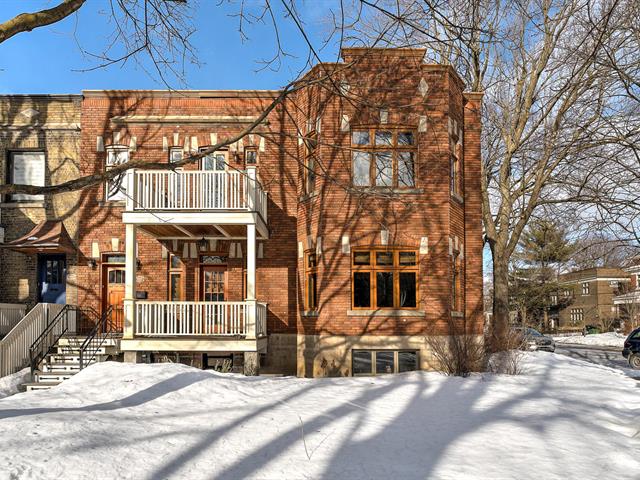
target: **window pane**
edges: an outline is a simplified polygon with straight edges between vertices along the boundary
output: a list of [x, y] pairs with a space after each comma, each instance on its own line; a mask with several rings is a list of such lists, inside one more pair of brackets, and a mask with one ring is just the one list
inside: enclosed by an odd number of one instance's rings
[[376, 169], [375, 186], [392, 186], [393, 181], [393, 177], [392, 156], [391, 152], [381, 152], [375, 154], [376, 160]]
[[245, 150], [245, 160], [247, 164], [256, 164], [257, 162], [257, 151], [253, 150]]
[[416, 265], [416, 252], [410, 251], [405, 252], [401, 251], [400, 253], [399, 251], [399, 264], [403, 266], [409, 266]]
[[353, 374], [372, 374], [372, 352], [368, 351], [358, 351], [354, 350], [352, 353]]
[[[45, 156], [44, 152], [16, 152], [11, 154], [11, 181], [15, 184], [20, 184], [40, 186], [45, 186]], [[35, 201], [44, 199], [44, 195], [12, 194], [11, 199], [17, 201]]]
[[368, 145], [370, 142], [370, 138], [369, 131], [364, 130], [366, 131], [353, 131], [352, 134], [352, 144], [357, 145]]
[[376, 354], [376, 374], [381, 374], [394, 373], [394, 351], [387, 352], [379, 351]]
[[369, 153], [356, 151], [352, 153], [353, 165], [353, 184], [356, 186], [370, 186], [370, 170], [371, 156]]
[[398, 152], [398, 182], [399, 186], [411, 187], [415, 186], [414, 163], [413, 158], [413, 152]]
[[107, 160], [106, 165], [111, 166], [120, 165], [128, 162], [129, 158], [129, 151], [125, 149], [111, 149], [107, 151]]
[[173, 269], [177, 269], [181, 268], [181, 261], [179, 257], [175, 255], [172, 255], [171, 258], [170, 263], [170, 267]]
[[400, 272], [399, 276], [400, 288], [400, 307], [416, 308], [416, 272]]
[[310, 273], [307, 278], [308, 284], [308, 288], [307, 292], [308, 296], [307, 303], [307, 307], [310, 309], [315, 309], [317, 306], [317, 273]]
[[176, 301], [181, 300], [181, 274], [172, 274], [170, 277], [170, 301]]
[[398, 372], [402, 372], [413, 371], [417, 370], [417, 353], [413, 352], [399, 351], [398, 354]]
[[312, 254], [308, 254], [308, 265], [307, 263], [308, 268], [313, 268], [317, 266], [317, 258], [315, 253], [310, 253]]
[[172, 149], [170, 152], [170, 163], [174, 163], [177, 162], [182, 161], [183, 157], [183, 150], [181, 149]]
[[377, 308], [386, 308], [393, 307], [393, 272], [376, 272], [376, 288]]
[[354, 252], [354, 256], [353, 261], [354, 265], [370, 265], [370, 252], [366, 251], [367, 252]]
[[398, 145], [413, 145], [414, 141], [413, 133], [411, 132], [399, 132], [398, 135]]
[[375, 144], [378, 145], [392, 145], [392, 132], [388, 131], [376, 131], [375, 134]]
[[391, 252], [376, 252], [376, 265], [385, 265], [383, 266], [389, 265], [389, 266], [393, 265], [393, 252], [389, 251]]
[[107, 182], [107, 200], [110, 201], [124, 200], [127, 198], [126, 191], [126, 177], [125, 172], [123, 172]]
[[370, 272], [355, 272], [353, 277], [354, 307], [362, 308], [371, 306], [370, 297], [371, 294], [370, 289]]

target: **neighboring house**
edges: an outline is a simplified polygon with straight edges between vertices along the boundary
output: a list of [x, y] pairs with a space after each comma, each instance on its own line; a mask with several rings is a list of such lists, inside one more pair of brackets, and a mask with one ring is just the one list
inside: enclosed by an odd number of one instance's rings
[[[132, 170], [111, 182], [83, 190], [72, 204], [79, 234], [70, 231], [78, 256], [74, 274], [78, 304], [103, 312], [109, 312], [122, 336], [120, 346], [126, 361], [156, 361], [167, 358], [207, 368], [225, 360], [249, 374], [266, 371], [315, 376], [393, 373], [434, 366], [426, 335], [449, 335], [451, 322], [466, 325], [466, 332], [481, 335], [483, 326], [480, 161], [480, 93], [464, 93], [462, 81], [451, 67], [423, 63], [424, 49], [346, 49], [342, 50], [343, 63], [317, 65], [304, 78], [318, 80], [294, 93], [264, 119], [252, 134], [194, 164], [172, 171]], [[169, 163], [243, 131], [278, 96], [278, 91], [84, 91], [82, 101], [80, 175], [88, 175], [124, 162], [143, 161]], [[321, 79], [328, 68], [334, 73], [331, 80]]]
[[613, 300], [616, 295], [627, 288], [631, 281], [630, 277], [624, 270], [617, 268], [598, 267], [585, 269], [560, 275], [559, 280], [560, 290], [558, 294], [559, 298], [569, 299], [569, 305], [553, 313], [558, 322], [558, 327], [582, 327], [586, 325], [600, 325], [604, 323], [609, 323], [618, 318], [618, 313]]
[[629, 260], [627, 265], [622, 268], [630, 277], [630, 280], [625, 289], [621, 290], [613, 299], [614, 305], [616, 306], [619, 316], [626, 325], [622, 325], [627, 332], [640, 324], [640, 258], [634, 257]]
[[[81, 192], [71, 192], [58, 195], [6, 195], [0, 202], [0, 243], [4, 243], [0, 255], [0, 302], [32, 306], [39, 302], [62, 303], [73, 303], [77, 301], [75, 274], [77, 259], [78, 217], [78, 209]], [[81, 95], [0, 95], [0, 176], [4, 181], [18, 184], [49, 185], [75, 178], [79, 174], [81, 105]]]

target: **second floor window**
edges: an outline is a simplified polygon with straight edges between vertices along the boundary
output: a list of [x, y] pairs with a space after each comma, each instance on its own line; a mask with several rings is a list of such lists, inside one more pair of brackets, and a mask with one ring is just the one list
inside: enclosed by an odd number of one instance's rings
[[352, 257], [352, 308], [357, 309], [383, 309], [406, 308], [412, 309], [417, 307], [417, 289], [418, 269], [417, 252], [413, 250], [381, 250], [355, 250]]
[[357, 129], [352, 131], [351, 139], [352, 159], [352, 184], [357, 187], [368, 187], [366, 186], [409, 188], [415, 186], [415, 158], [416, 154], [415, 137], [413, 131], [370, 129]]
[[[108, 201], [119, 201], [126, 200], [127, 195], [126, 188], [126, 172], [122, 172], [113, 178], [107, 181], [105, 186], [106, 192], [105, 199]], [[125, 146], [113, 146], [107, 148], [106, 167], [107, 171], [117, 166], [129, 162], [129, 149]]]
[[590, 286], [588, 282], [584, 282], [583, 284], [582, 282], [582, 295], [589, 295], [590, 293]]
[[178, 256], [171, 254], [168, 260], [168, 290], [169, 301], [179, 301], [183, 300], [182, 266], [182, 262]]
[[583, 310], [582, 308], [574, 308], [570, 310], [570, 319], [572, 323], [572, 324], [576, 325], [577, 324], [583, 323], [584, 319], [584, 315]]
[[175, 163], [179, 162], [183, 160], [183, 151], [182, 147], [172, 147], [169, 152], [169, 162], [171, 163]]
[[[22, 152], [11, 152], [9, 156], [9, 162], [8, 175], [10, 183], [15, 184], [41, 186], [45, 186], [45, 153], [34, 151], [24, 151]], [[40, 201], [44, 199], [44, 195], [13, 194], [10, 198], [11, 201]]]
[[304, 176], [304, 194], [307, 195], [313, 194], [315, 190], [316, 170], [316, 164], [317, 146], [318, 142], [316, 133], [312, 131], [304, 140], [305, 148], [304, 169], [303, 167]]

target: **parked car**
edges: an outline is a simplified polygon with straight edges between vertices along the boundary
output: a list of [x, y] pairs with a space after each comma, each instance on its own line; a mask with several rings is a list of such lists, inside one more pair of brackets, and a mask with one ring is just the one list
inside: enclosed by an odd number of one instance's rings
[[532, 328], [528, 327], [514, 327], [514, 330], [517, 334], [522, 335], [522, 348], [534, 351], [539, 350], [551, 352], [554, 352], [556, 347], [554, 340], [550, 337], [544, 335]]
[[622, 354], [628, 361], [630, 367], [636, 369], [640, 369], [640, 327], [634, 330], [629, 334], [624, 343], [623, 347]]

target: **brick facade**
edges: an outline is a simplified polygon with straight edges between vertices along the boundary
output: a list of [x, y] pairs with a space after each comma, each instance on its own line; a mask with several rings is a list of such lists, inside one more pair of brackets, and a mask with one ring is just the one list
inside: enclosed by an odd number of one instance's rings
[[[450, 67], [422, 64], [423, 50], [375, 50], [343, 49], [343, 63], [316, 65], [302, 80], [311, 82], [290, 96], [235, 151], [264, 140], [257, 167], [263, 188], [268, 192], [269, 239], [262, 241], [262, 257], [257, 260], [257, 299], [268, 303], [267, 331], [270, 336], [265, 368], [306, 376], [351, 375], [351, 349], [360, 348], [419, 350], [421, 367], [429, 368], [432, 364], [425, 336], [452, 334], [451, 322], [476, 335], [482, 331], [482, 246], [480, 180], [480, 94], [464, 92], [460, 78]], [[246, 125], [237, 119], [258, 116], [278, 92], [196, 91], [176, 92], [140, 91], [86, 91], [82, 103], [79, 174], [87, 175], [104, 169], [106, 155], [102, 147], [117, 143], [131, 148], [131, 160], [168, 162], [167, 147], [208, 146], [213, 135], [220, 139], [240, 132]], [[399, 248], [421, 251], [418, 260], [417, 309], [365, 311], [352, 309], [351, 252], [359, 248]], [[77, 302], [100, 310], [103, 302], [103, 267], [89, 262], [97, 243], [101, 255], [124, 251], [123, 204], [105, 201], [103, 185], [83, 190], [75, 214], [78, 226]], [[360, 128], [397, 129], [415, 132], [415, 186], [405, 189], [353, 188], [351, 174], [351, 130]], [[146, 292], [149, 300], [168, 300], [167, 258], [162, 258], [161, 242], [144, 234], [138, 234], [138, 290]], [[306, 312], [304, 305], [304, 252], [317, 252], [318, 311]], [[243, 300], [244, 258], [228, 258], [227, 300]], [[305, 192], [305, 140], [313, 131], [318, 138], [315, 189]], [[184, 258], [185, 300], [199, 300], [199, 260]], [[460, 187], [457, 194], [451, 194], [451, 154], [456, 147], [461, 154]], [[458, 308], [451, 309], [454, 267], [460, 277]], [[232, 168], [244, 169], [243, 156], [230, 154], [229, 161]], [[214, 253], [228, 255], [231, 242], [218, 241]], [[181, 240], [174, 253], [184, 257]], [[232, 241], [241, 244], [242, 253], [247, 251], [245, 241]], [[122, 117], [137, 117], [137, 121], [122, 121]]]

